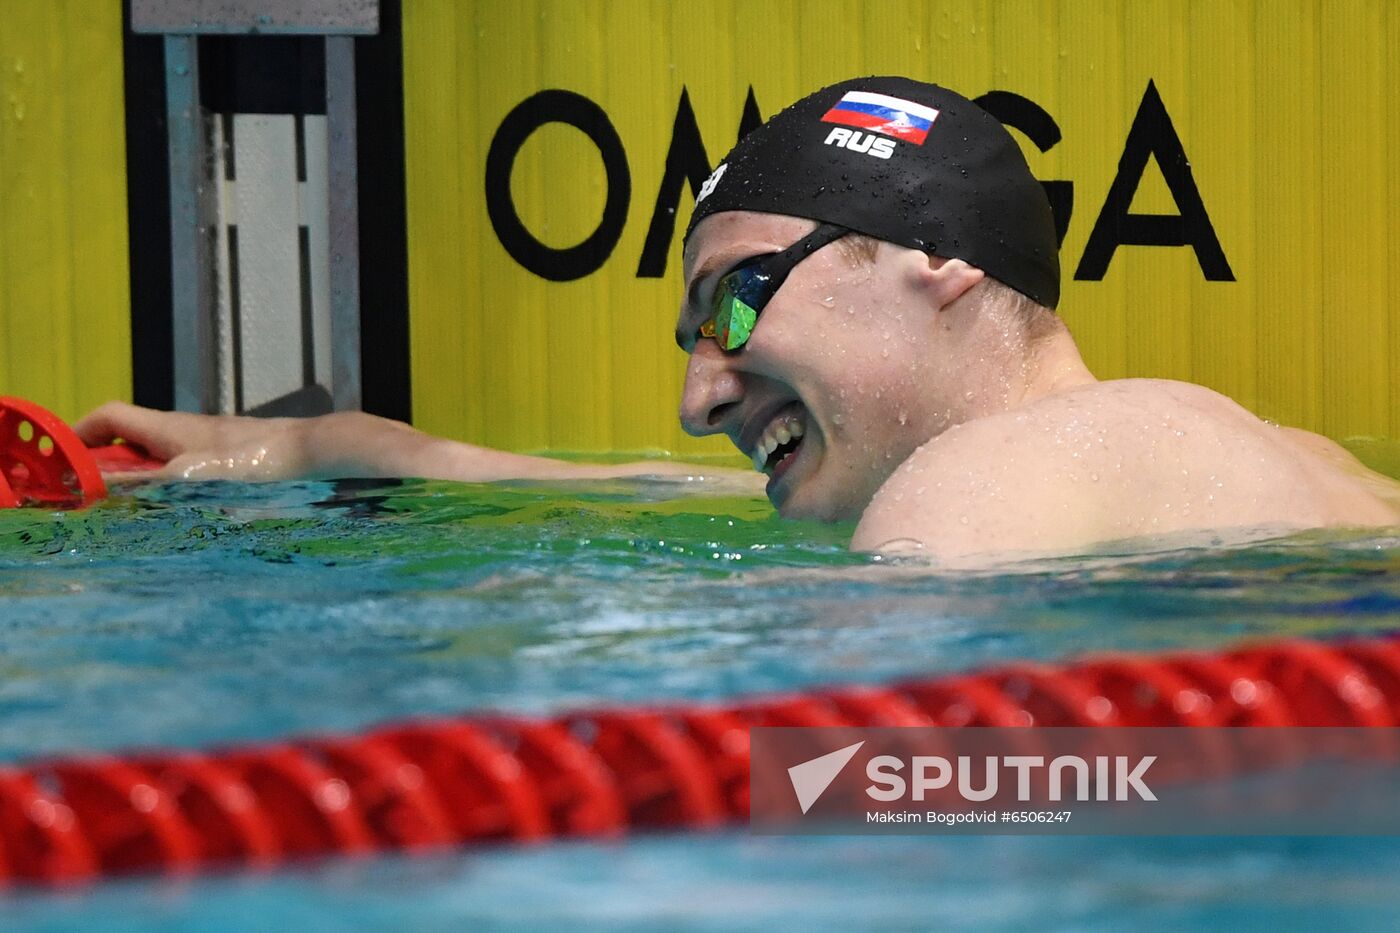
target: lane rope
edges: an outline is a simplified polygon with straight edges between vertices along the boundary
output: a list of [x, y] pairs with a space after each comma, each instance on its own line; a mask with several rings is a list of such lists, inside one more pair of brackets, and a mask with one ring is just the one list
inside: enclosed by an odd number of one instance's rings
[[495, 715], [425, 720], [384, 725], [358, 735], [317, 736], [199, 751], [148, 752], [57, 758], [0, 768], [0, 878], [12, 883], [68, 883], [133, 872], [181, 874], [218, 867], [266, 867], [309, 856], [435, 849], [474, 843], [538, 841], [566, 837], [614, 837], [638, 830], [700, 830], [744, 821], [748, 813], [749, 728], [759, 726], [1069, 726], [1394, 727], [1400, 724], [1400, 636], [1336, 643], [1280, 641], [1215, 652], [1101, 656], [1065, 665], [1010, 664], [975, 673], [902, 681], [883, 687], [850, 686], [709, 705], [600, 709], [540, 719]]

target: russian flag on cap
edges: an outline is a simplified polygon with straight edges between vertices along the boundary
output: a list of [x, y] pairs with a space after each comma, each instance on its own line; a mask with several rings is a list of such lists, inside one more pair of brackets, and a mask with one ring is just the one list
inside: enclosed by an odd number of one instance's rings
[[824, 122], [847, 125], [921, 145], [925, 140], [931, 125], [940, 113], [936, 109], [910, 101], [872, 92], [849, 91], [820, 119]]

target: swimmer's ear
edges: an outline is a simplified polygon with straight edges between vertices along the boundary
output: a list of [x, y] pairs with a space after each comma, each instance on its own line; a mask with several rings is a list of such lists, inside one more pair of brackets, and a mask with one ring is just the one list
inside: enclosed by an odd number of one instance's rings
[[946, 308], [985, 278], [985, 272], [961, 259], [946, 259], [932, 255], [921, 258], [916, 273], [921, 290], [925, 292], [931, 305], [939, 309]]

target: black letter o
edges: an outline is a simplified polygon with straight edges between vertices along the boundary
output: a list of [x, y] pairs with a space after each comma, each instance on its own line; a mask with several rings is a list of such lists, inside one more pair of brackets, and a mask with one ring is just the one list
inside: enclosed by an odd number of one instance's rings
[[[520, 103], [504, 118], [492, 141], [487, 155], [485, 182], [487, 211], [496, 234], [507, 251], [523, 267], [541, 277], [553, 281], [570, 281], [593, 273], [604, 263], [622, 235], [630, 199], [630, 174], [622, 142], [604, 111], [587, 97], [568, 91], [551, 89], [538, 92]], [[525, 228], [511, 198], [510, 177], [519, 150], [533, 132], [551, 121], [572, 125], [587, 135], [602, 155], [608, 187], [600, 225], [582, 243], [562, 250], [546, 246]]]

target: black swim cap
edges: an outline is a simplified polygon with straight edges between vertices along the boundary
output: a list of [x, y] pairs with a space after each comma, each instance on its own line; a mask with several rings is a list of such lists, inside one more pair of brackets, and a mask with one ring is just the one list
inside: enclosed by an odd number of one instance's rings
[[999, 121], [971, 101], [945, 88], [900, 77], [866, 77], [834, 84], [799, 100], [741, 139], [701, 189], [686, 235], [687, 240], [701, 219], [721, 211], [742, 210], [789, 215], [840, 225], [876, 238], [944, 257], [961, 259], [1042, 305], [1054, 309], [1059, 299], [1058, 245], [1050, 206], [1042, 186], [1032, 175], [1018, 145]]

